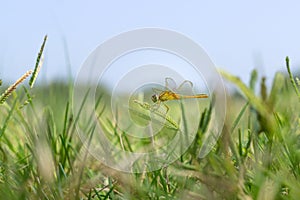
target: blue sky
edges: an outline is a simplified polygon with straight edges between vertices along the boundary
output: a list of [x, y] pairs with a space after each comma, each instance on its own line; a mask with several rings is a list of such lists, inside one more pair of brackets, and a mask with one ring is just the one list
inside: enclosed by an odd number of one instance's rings
[[[300, 1], [260, 1], [256, 0], [252, 1], [183, 1], [166, 0], [162, 1], [85, 1], [55, 0], [42, 3], [38, 1], [1, 1], [0, 6], [0, 77], [4, 80], [15, 80], [24, 72], [34, 66], [35, 60], [44, 35], [48, 34], [48, 38], [45, 55], [45, 63], [39, 80], [50, 80], [55, 77], [65, 78], [69, 72], [66, 66], [70, 63], [72, 74], [75, 75], [86, 58], [97, 46], [106, 40], [122, 32], [145, 27], [158, 27], [177, 31], [191, 38], [205, 49], [217, 66], [243, 78], [247, 82], [250, 73], [253, 68], [257, 68], [260, 74], [271, 78], [276, 71], [285, 71], [284, 64], [285, 56], [289, 55], [293, 69], [299, 69], [300, 59]], [[67, 47], [68, 56], [65, 55], [64, 47]]]

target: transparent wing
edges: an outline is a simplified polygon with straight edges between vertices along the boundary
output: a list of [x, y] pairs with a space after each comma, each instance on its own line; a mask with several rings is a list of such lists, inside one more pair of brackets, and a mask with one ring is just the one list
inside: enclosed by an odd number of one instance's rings
[[159, 94], [164, 91], [165, 90], [163, 90], [156, 88], [152, 88], [152, 90], [155, 94]]
[[172, 78], [168, 77], [166, 78], [165, 79], [165, 89], [167, 90], [176, 91], [177, 88], [176, 83]]
[[187, 80], [183, 81], [178, 87], [176, 87], [176, 83], [172, 78], [168, 77], [166, 78], [165, 79], [165, 86], [166, 90], [169, 90], [179, 94], [181, 93], [182, 94], [188, 95], [192, 94], [193, 84], [191, 81]]
[[177, 89], [177, 92], [184, 95], [191, 95], [193, 92], [193, 83], [190, 81], [186, 80], [182, 82]]
[[188, 80], [186, 80], [182, 82], [177, 89], [180, 90], [186, 88], [193, 88], [193, 83], [190, 81]]

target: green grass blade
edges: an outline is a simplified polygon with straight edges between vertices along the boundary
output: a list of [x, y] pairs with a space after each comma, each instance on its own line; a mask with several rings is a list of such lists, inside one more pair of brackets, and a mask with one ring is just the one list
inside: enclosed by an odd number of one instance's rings
[[298, 86], [300, 86], [300, 80], [297, 76], [296, 78], [296, 81]]
[[[78, 199], [81, 197], [79, 196], [81, 183], [83, 179], [84, 178], [82, 178], [84, 174], [84, 169], [85, 167], [83, 163], [80, 169], [78, 174], [76, 175], [78, 175], [78, 179], [77, 182], [78, 180], [77, 186], [75, 191], [76, 193], [76, 199]], [[84, 164], [87, 159], [88, 153], [89, 153], [88, 148], [89, 150], [90, 146], [94, 133], [96, 125], [95, 127], [95, 124], [92, 128], [88, 141], [86, 148], [86, 152], [84, 154], [83, 161], [82, 161]]]
[[2, 137], [7, 127], [8, 123], [12, 116], [13, 112], [15, 109], [15, 107], [17, 103], [17, 99], [15, 99], [13, 104], [6, 118], [5, 119], [4, 123], [1, 129], [0, 130], [0, 138]]
[[264, 101], [264, 103], [267, 99], [267, 93], [266, 78], [264, 77], [262, 77], [261, 82], [261, 86], [260, 84], [261, 88], [260, 86], [261, 90], [260, 90], [262, 101]]
[[239, 78], [228, 73], [222, 70], [218, 70], [224, 78], [233, 83], [242, 91], [247, 98], [249, 102], [255, 109], [259, 114], [263, 127], [261, 127], [269, 133], [268, 137], [270, 140], [273, 134], [277, 129], [276, 130], [277, 125], [274, 117], [272, 113], [269, 109], [269, 105], [268, 105], [259, 98], [255, 96], [255, 95], [252, 90], [248, 88]]
[[86, 93], [82, 101], [78, 110], [78, 112], [75, 117], [75, 119], [72, 126], [71, 131], [70, 137], [72, 138], [73, 135], [76, 129], [77, 124], [80, 118], [80, 116], [83, 110], [85, 104], [88, 98], [88, 95], [90, 91], [90, 90], [89, 88], [86, 92]]
[[233, 123], [231, 130], [231, 133], [233, 133], [238, 124], [241, 120], [241, 119], [244, 114], [246, 110], [249, 105], [249, 102], [247, 102], [243, 107], [241, 111], [239, 113], [237, 117]]
[[20, 107], [19, 105], [19, 109], [21, 109], [25, 107], [26, 105], [31, 104], [32, 106], [32, 100], [34, 96], [31, 96], [31, 95], [26, 87], [23, 86], [23, 88], [27, 98], [23, 103], [23, 105], [22, 103]]
[[282, 73], [276, 73], [275, 77], [274, 78], [272, 86], [269, 97], [268, 96], [267, 104], [271, 107], [273, 108], [277, 100], [279, 95], [280, 95], [284, 85], [285, 81], [284, 77]]
[[66, 106], [64, 119], [63, 128], [63, 133], [62, 131], [63, 135], [65, 135], [66, 137], [67, 133], [68, 122], [69, 112], [69, 103], [68, 101]]
[[257, 75], [257, 70], [253, 70], [251, 73], [250, 83], [249, 86], [252, 91], [255, 92], [255, 86], [257, 81], [258, 73]]
[[299, 99], [300, 101], [300, 93], [297, 86], [292, 74], [291, 69], [290, 71], [289, 57], [286, 57], [286, 65], [290, 79], [290, 80], [292, 84]]
[[230, 74], [222, 70], [219, 70], [219, 71], [224, 78], [238, 86], [241, 91], [242, 91], [247, 98], [251, 104], [260, 114], [264, 116], [268, 115], [268, 113], [267, 106], [260, 100], [262, 99], [257, 98], [253, 92], [237, 77]]
[[[156, 110], [152, 110], [150, 105], [148, 103], [137, 101], [139, 100], [134, 100], [134, 103], [136, 103], [141, 106], [141, 107], [147, 111], [149, 111], [154, 114], [162, 118], [167, 119], [165, 120], [169, 123], [165, 123], [166, 127], [173, 129], [178, 130], [180, 129], [179, 125], [168, 115], [165, 113], [160, 112], [162, 111]], [[145, 114], [130, 108], [130, 110], [136, 114], [137, 114], [141, 117], [145, 118], [145, 119], [149, 120], [151, 119], [149, 115]], [[157, 123], [161, 123], [158, 121], [157, 119]]]

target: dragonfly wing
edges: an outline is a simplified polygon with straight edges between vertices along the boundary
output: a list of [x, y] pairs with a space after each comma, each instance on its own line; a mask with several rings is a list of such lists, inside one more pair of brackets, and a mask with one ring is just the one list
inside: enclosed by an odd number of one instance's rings
[[176, 83], [172, 78], [168, 77], [166, 78], [165, 79], [165, 89], [167, 90], [176, 91]]
[[191, 81], [187, 80], [186, 80], [182, 82], [177, 89], [178, 90], [180, 90], [184, 88], [184, 87], [193, 88], [193, 83]]
[[185, 90], [190, 91], [193, 87], [193, 83], [191, 81], [187, 80], [183, 81], [179, 86], [180, 87], [176, 87], [176, 82], [171, 78], [167, 77], [165, 80], [166, 91], [167, 90], [169, 90], [175, 92], [180, 92], [181, 90], [183, 91]]
[[177, 93], [181, 95], [189, 95], [193, 94], [193, 83], [190, 81], [186, 80], [182, 82], [176, 90], [176, 94]]
[[155, 94], [159, 94], [164, 91], [165, 90], [163, 90], [156, 88], [152, 88], [152, 89]]

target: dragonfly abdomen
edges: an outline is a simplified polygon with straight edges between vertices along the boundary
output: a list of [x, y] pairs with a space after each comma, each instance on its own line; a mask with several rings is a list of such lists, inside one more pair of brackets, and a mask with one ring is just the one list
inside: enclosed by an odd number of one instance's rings
[[208, 98], [208, 95], [206, 94], [199, 94], [195, 95], [180, 95], [181, 100], [182, 99], [193, 98]]

